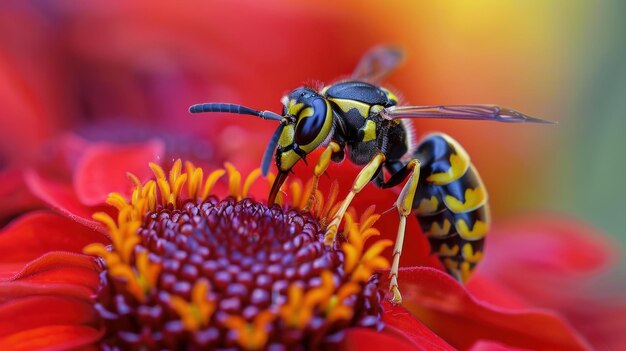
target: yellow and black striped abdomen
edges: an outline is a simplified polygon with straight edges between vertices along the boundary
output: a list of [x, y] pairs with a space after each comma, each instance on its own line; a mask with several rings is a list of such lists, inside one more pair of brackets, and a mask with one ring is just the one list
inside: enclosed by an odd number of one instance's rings
[[488, 199], [486, 190], [477, 172], [471, 163], [468, 155], [458, 142], [444, 134], [433, 134], [426, 137], [418, 146], [414, 156], [421, 161], [420, 182], [414, 199], [413, 208], [422, 230], [429, 240], [432, 252], [437, 255], [449, 273], [462, 282], [466, 282], [474, 268], [483, 256], [484, 239], [489, 227]]

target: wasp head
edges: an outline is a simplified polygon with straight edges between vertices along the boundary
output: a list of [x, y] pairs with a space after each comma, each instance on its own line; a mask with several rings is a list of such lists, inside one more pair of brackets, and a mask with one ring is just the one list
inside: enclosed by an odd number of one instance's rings
[[275, 157], [275, 161], [279, 173], [273, 185], [270, 195], [269, 202], [273, 202], [278, 191], [290, 171], [298, 161], [302, 159], [306, 161], [306, 156], [328, 140], [332, 134], [333, 124], [333, 112], [327, 100], [316, 92], [308, 88], [299, 88], [292, 91], [281, 100], [283, 104], [283, 126], [278, 139]]
[[275, 160], [278, 170], [278, 174], [273, 184], [268, 201], [270, 204], [274, 203], [277, 193], [295, 164], [301, 159], [306, 160], [306, 156], [324, 143], [329, 142], [333, 127], [333, 112], [327, 100], [322, 96], [310, 88], [298, 88], [282, 98], [283, 110], [282, 116], [270, 111], [260, 111], [236, 104], [226, 103], [206, 103], [193, 105], [188, 109], [192, 113], [219, 112], [256, 116], [268, 120], [279, 121], [280, 125], [269, 142], [264, 155], [261, 168], [263, 176], [267, 175], [270, 167], [272, 155], [276, 149]]

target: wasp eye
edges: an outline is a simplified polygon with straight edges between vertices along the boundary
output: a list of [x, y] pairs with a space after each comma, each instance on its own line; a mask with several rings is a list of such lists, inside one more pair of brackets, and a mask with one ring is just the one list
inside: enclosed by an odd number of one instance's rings
[[327, 107], [326, 103], [323, 99], [319, 98], [312, 101], [311, 106], [303, 109], [298, 116], [298, 122], [295, 131], [295, 142], [300, 145], [307, 145], [314, 141], [321, 132], [327, 115]]

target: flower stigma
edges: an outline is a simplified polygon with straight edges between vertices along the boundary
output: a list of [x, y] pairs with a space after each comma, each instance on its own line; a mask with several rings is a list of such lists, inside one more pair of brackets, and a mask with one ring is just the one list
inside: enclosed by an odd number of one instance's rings
[[[290, 204], [268, 206], [248, 196], [251, 187], [260, 174], [258, 168], [244, 179], [232, 164], [206, 174], [202, 168], [177, 160], [167, 175], [159, 165], [150, 164], [155, 179], [142, 183], [135, 175], [129, 175], [134, 185], [130, 200], [115, 192], [106, 201], [117, 210], [117, 218], [100, 211], [92, 216], [105, 225], [112, 245], [92, 244], [83, 249], [86, 253], [97, 256], [102, 269], [96, 307], [106, 331], [100, 346], [104, 349], [194, 349], [299, 350], [320, 349], [340, 342], [345, 329], [351, 327], [381, 328], [383, 292], [379, 289], [376, 271], [388, 268], [390, 264], [380, 253], [392, 243], [388, 240], [380, 240], [365, 246], [367, 239], [380, 234], [373, 226], [378, 217], [371, 206], [358, 219], [353, 210], [345, 216], [345, 224], [333, 246], [324, 245], [325, 226], [336, 210], [337, 185], [334, 183], [326, 200], [312, 180], [304, 186], [297, 180], [285, 185], [292, 195]], [[228, 196], [220, 199], [213, 192], [222, 176], [227, 176]]]

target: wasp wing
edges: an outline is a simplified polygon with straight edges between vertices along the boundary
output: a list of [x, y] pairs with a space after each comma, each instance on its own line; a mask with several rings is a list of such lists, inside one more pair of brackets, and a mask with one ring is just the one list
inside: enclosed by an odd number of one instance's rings
[[475, 120], [485, 120], [514, 123], [526, 122], [550, 124], [554, 124], [554, 122], [532, 117], [511, 109], [494, 105], [448, 105], [446, 106], [394, 106], [381, 111], [381, 116], [386, 119], [423, 118], [460, 119]]
[[284, 128], [285, 124], [282, 122], [274, 133], [265, 151], [263, 156], [261, 168], [262, 174], [265, 178], [267, 176], [274, 152], [277, 146], [280, 137]]
[[375, 84], [379, 83], [383, 80], [402, 62], [404, 55], [403, 50], [398, 47], [390, 46], [377, 46], [366, 53], [357, 66], [352, 75], [352, 79], [356, 80], [365, 81]]

